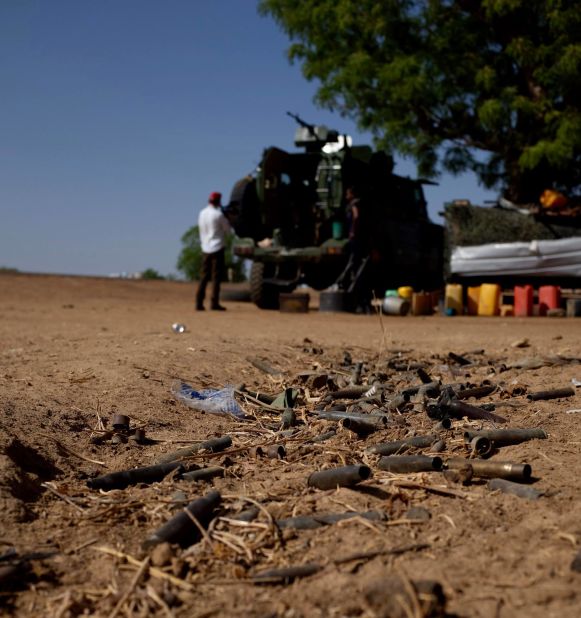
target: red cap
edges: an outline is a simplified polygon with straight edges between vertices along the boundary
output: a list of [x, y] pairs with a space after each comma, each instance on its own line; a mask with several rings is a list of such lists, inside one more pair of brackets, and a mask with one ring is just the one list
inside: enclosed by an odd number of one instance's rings
[[221, 200], [222, 195], [218, 192], [212, 192], [209, 197], [209, 202], [213, 204], [215, 203], [219, 203]]

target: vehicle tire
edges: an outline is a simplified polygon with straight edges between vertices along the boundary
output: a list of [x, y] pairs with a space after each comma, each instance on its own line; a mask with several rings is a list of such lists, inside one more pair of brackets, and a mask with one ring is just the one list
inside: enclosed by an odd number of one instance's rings
[[267, 264], [260, 262], [253, 262], [251, 267], [250, 278], [250, 292], [251, 300], [261, 309], [279, 309], [279, 300], [278, 295], [280, 290], [275, 285], [264, 283], [264, 279], [271, 277], [274, 273], [274, 269], [273, 265]]

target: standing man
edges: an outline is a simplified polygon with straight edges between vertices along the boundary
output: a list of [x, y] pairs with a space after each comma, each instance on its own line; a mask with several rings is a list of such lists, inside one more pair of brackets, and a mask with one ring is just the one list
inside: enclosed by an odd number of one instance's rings
[[354, 187], [348, 186], [345, 193], [346, 205], [346, 218], [348, 226], [349, 241], [347, 246], [349, 253], [348, 263], [336, 283], [338, 287], [353, 295], [357, 313], [371, 314], [371, 297], [372, 289], [369, 277], [369, 231], [367, 221], [368, 216]]
[[223, 275], [225, 262], [225, 239], [227, 234], [231, 233], [231, 226], [221, 210], [221, 192], [211, 192], [209, 199], [209, 203], [199, 214], [198, 222], [203, 258], [201, 277], [196, 295], [196, 310], [205, 310], [204, 301], [207, 284], [212, 280], [211, 310], [222, 311], [227, 310], [219, 304], [220, 292], [220, 286]]

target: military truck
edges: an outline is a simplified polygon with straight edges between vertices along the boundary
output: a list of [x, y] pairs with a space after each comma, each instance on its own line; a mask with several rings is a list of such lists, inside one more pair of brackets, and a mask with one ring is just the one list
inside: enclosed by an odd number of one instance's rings
[[294, 142], [302, 151], [289, 153], [275, 146], [265, 149], [255, 173], [239, 180], [234, 186], [226, 209], [237, 236], [233, 249], [235, 255], [252, 261], [250, 276], [251, 298], [261, 308], [278, 308], [278, 293], [291, 291], [303, 283], [320, 291], [334, 284], [345, 268], [351, 250], [346, 209], [345, 189], [352, 186], [360, 197], [369, 255], [368, 281], [378, 295], [383, 295], [387, 287], [405, 284], [432, 290], [441, 284], [443, 275], [443, 228], [429, 221], [421, 179], [414, 180], [393, 174], [394, 160], [383, 151], [374, 151], [368, 146], [353, 146], [349, 137], [321, 125], [315, 126], [288, 112], [298, 123]]

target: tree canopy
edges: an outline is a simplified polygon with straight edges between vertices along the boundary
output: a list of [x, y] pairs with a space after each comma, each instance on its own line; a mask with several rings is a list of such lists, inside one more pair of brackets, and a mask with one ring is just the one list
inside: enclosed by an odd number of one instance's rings
[[355, 120], [360, 129], [372, 131], [379, 147], [416, 159], [419, 174], [432, 177], [444, 170], [454, 173], [473, 170], [486, 187], [498, 189], [517, 202], [537, 201], [543, 190], [550, 187], [577, 193], [581, 186], [581, 98], [578, 93], [581, 80], [581, 0], [259, 0], [260, 13], [272, 16], [290, 37], [289, 59], [300, 62], [305, 78], [320, 81], [316, 99], [319, 104]]

